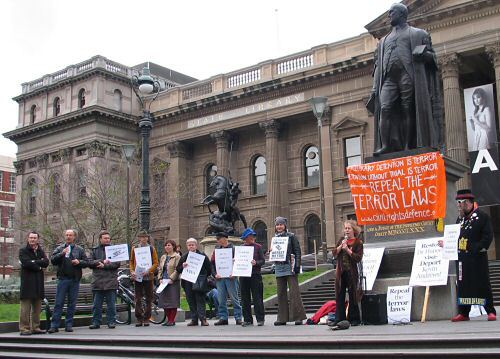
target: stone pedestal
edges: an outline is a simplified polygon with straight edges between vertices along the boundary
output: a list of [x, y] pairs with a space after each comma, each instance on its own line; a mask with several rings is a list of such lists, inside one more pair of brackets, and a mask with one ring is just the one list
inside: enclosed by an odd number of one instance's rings
[[[210, 259], [217, 243], [217, 240], [215, 236], [205, 236], [199, 243], [202, 247], [198, 249], [203, 252], [204, 252]], [[243, 242], [239, 237], [233, 236], [229, 236], [228, 238], [229, 242], [233, 244], [235, 246], [241, 245]]]
[[[384, 254], [373, 291], [380, 293], [387, 293], [387, 286], [408, 285], [412, 267], [415, 244], [416, 239], [442, 237], [442, 233], [437, 231], [437, 221], [426, 221], [395, 225], [383, 225], [365, 226], [365, 248], [385, 247]], [[431, 300], [426, 320], [438, 320], [451, 318], [456, 310], [455, 267], [453, 262], [450, 263], [448, 286], [431, 287]], [[464, 176], [469, 168], [445, 156], [445, 161], [447, 185], [446, 211], [445, 224], [454, 224], [458, 215], [457, 207], [455, 202], [456, 186], [458, 179]], [[419, 319], [421, 314], [425, 287], [413, 287], [412, 320]], [[428, 149], [415, 150], [388, 154], [375, 158], [371, 158], [366, 162], [374, 162], [382, 160], [404, 157], [433, 151]]]

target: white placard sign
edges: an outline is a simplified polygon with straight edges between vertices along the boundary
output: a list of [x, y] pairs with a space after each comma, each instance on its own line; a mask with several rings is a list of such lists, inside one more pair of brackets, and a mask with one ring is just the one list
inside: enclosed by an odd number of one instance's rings
[[186, 262], [188, 266], [184, 268], [182, 273], [181, 278], [192, 283], [195, 283], [197, 279], [203, 265], [206, 256], [193, 252], [189, 252]]
[[239, 246], [235, 248], [235, 259], [233, 269], [233, 273], [232, 273], [234, 277], [251, 277], [252, 271], [252, 266], [251, 261], [253, 260], [254, 252], [254, 246]]
[[271, 250], [269, 256], [269, 261], [283, 262], [286, 261], [286, 256], [288, 245], [289, 237], [273, 237], [272, 239], [271, 246]]
[[152, 263], [151, 252], [150, 246], [146, 246], [144, 247], [137, 247], [132, 250], [134, 250], [136, 266], [144, 268], [148, 270], [152, 267]]
[[415, 249], [411, 275], [409, 286], [429, 286], [446, 285], [448, 277], [448, 267], [449, 261], [442, 258], [442, 248], [438, 246], [438, 241], [442, 238], [426, 238], [428, 239], [417, 240], [415, 244]]
[[412, 287], [408, 286], [396, 286], [392, 287], [388, 287], [387, 292], [387, 316], [389, 324], [398, 323], [409, 323], [410, 321], [411, 308], [412, 294]]
[[218, 275], [223, 278], [228, 278], [231, 276], [233, 268], [233, 248], [215, 248], [215, 259], [216, 271]]
[[451, 225], [445, 225], [444, 231], [443, 244], [443, 259], [454, 260], [458, 260], [458, 240], [460, 233], [460, 224], [455, 224]]
[[384, 252], [385, 248], [365, 248], [363, 251], [362, 265], [363, 269], [363, 274], [366, 279], [366, 290], [372, 290], [375, 281], [378, 273]]
[[128, 261], [129, 259], [128, 248], [127, 244], [117, 244], [119, 245], [115, 245], [105, 246], [105, 254], [107, 260], [108, 258], [111, 262]]

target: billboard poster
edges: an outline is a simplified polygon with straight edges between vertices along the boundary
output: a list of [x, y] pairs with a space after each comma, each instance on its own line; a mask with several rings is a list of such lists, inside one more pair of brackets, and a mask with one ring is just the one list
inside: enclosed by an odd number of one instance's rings
[[492, 84], [485, 85], [464, 89], [464, 96], [467, 136], [467, 140], [470, 162], [472, 189], [480, 206], [500, 204], [500, 193], [497, 186], [500, 182], [499, 161], [496, 113], [493, 86]]

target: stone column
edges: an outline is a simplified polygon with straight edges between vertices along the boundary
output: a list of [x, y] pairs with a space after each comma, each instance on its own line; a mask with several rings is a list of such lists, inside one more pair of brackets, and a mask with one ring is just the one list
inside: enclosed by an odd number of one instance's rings
[[[441, 69], [443, 84], [444, 112], [445, 126], [446, 151], [446, 155], [463, 165], [467, 165], [468, 151], [467, 145], [466, 130], [463, 105], [461, 99], [461, 90], [459, 84], [459, 59], [456, 53], [439, 56], [439, 62]], [[464, 177], [457, 182], [457, 189], [467, 188], [470, 186], [469, 179]]]
[[210, 137], [215, 141], [217, 150], [217, 173], [222, 176], [229, 177], [229, 155], [228, 146], [231, 139], [231, 135], [228, 131], [223, 130], [217, 131], [210, 134]]
[[261, 128], [265, 131], [266, 143], [266, 159], [267, 181], [267, 202], [268, 212], [267, 216], [268, 234], [268, 240], [269, 242], [274, 233], [274, 220], [277, 216], [281, 215], [280, 190], [279, 160], [278, 145], [278, 140], [280, 125], [278, 121], [274, 120], [270, 120], [259, 124]]
[[322, 240], [325, 241], [328, 247], [333, 247], [335, 244], [335, 237], [334, 207], [333, 168], [331, 137], [331, 118], [332, 112], [328, 106], [323, 115], [321, 130], [321, 149], [322, 167], [324, 212], [323, 225], [323, 236]]
[[167, 172], [167, 200], [168, 206], [166, 215], [170, 219], [168, 225], [170, 226], [169, 239], [172, 239], [178, 243], [183, 243], [182, 246], [185, 247], [185, 242], [189, 237], [189, 206], [191, 205], [190, 196], [189, 180], [188, 176], [189, 172], [188, 147], [184, 142], [176, 141], [171, 143], [167, 144], [167, 148], [170, 154], [170, 168]]
[[497, 115], [500, 120], [500, 41], [493, 43], [486, 46], [485, 49], [494, 67], [495, 75], [496, 89], [497, 89], [496, 93], [497, 99]]

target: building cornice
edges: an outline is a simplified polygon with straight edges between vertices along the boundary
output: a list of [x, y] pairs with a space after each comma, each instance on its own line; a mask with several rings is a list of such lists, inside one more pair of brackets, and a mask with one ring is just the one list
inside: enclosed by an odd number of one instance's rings
[[318, 70], [313, 73], [309, 73], [305, 71], [298, 75], [294, 74], [293, 79], [278, 79], [246, 87], [237, 92], [229, 92], [209, 97], [183, 105], [155, 112], [154, 116], [158, 125], [169, 124], [188, 120], [234, 109], [286, 96], [333, 83], [345, 81], [354, 78], [371, 75], [373, 63], [373, 54], [371, 53], [333, 64], [327, 65]]
[[116, 111], [96, 105], [93, 105], [82, 109], [47, 120], [10, 131], [2, 135], [7, 138], [18, 144], [53, 133], [67, 130], [68, 128], [81, 126], [83, 124], [90, 123], [95, 121], [108, 123], [113, 126], [127, 128], [132, 130], [137, 128], [137, 118], [131, 115]]

